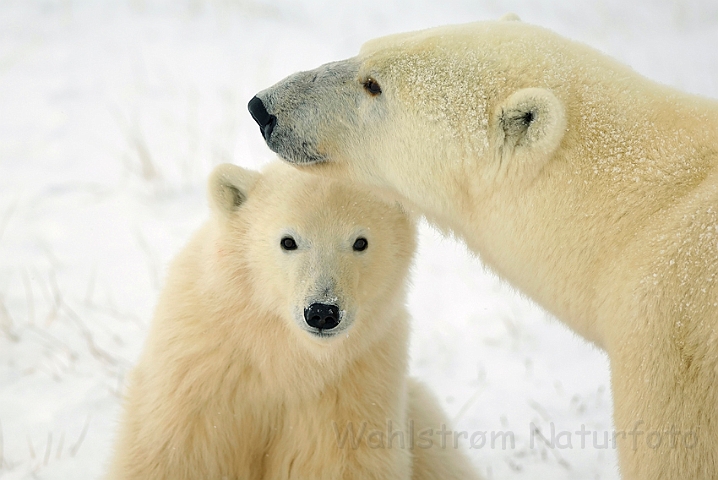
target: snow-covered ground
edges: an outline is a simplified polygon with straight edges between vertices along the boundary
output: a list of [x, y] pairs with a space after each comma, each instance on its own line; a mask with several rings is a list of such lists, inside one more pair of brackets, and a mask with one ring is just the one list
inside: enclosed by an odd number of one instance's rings
[[[97, 479], [104, 471], [116, 426], [124, 376], [139, 354], [167, 263], [207, 215], [204, 181], [214, 164], [228, 161], [257, 168], [272, 159], [245, 107], [253, 94], [295, 71], [355, 54], [363, 41], [383, 34], [444, 24], [495, 18], [509, 11], [603, 50], [651, 78], [697, 93], [718, 98], [718, 4], [713, 0], [444, 0], [440, 1], [338, 0], [193, 0], [156, 2], [147, 0], [0, 0], [0, 478]], [[489, 478], [617, 479], [616, 450], [598, 447], [613, 429], [607, 357], [486, 271], [462, 246], [423, 226], [409, 303], [414, 317], [412, 371], [434, 389], [455, 422], [455, 430], [468, 432], [458, 442], [467, 449], [473, 432], [487, 432], [485, 446], [468, 450], [477, 467]], [[502, 448], [500, 437], [491, 446], [491, 432], [514, 432], [515, 444]], [[554, 449], [530, 430], [533, 422], [550, 442], [552, 423], [559, 441]], [[597, 446], [590, 435], [581, 446], [580, 428], [597, 432]]]

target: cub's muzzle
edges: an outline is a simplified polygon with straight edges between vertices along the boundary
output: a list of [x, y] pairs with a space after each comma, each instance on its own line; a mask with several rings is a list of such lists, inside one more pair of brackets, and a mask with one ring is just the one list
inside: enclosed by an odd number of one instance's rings
[[311, 327], [321, 330], [331, 330], [339, 325], [339, 308], [335, 305], [331, 305], [319, 303], [314, 303], [304, 310], [304, 315], [306, 323]]

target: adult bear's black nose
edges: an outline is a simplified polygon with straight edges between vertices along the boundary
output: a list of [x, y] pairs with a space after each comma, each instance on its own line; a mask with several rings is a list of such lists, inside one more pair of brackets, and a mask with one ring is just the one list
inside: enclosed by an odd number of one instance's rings
[[329, 330], [335, 328], [339, 323], [339, 311], [338, 306], [319, 303], [314, 303], [304, 310], [304, 314], [305, 320], [309, 326], [323, 330]]
[[256, 121], [265, 140], [268, 141], [275, 126], [277, 121], [276, 116], [269, 114], [262, 100], [255, 95], [248, 103], [248, 109], [252, 117]]

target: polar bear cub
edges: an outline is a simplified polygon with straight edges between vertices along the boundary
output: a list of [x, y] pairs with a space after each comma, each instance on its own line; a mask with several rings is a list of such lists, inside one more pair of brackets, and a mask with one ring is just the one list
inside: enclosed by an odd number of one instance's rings
[[298, 172], [277, 162], [260, 174], [229, 164], [218, 166], [209, 179], [209, 194], [213, 215], [171, 265], [144, 351], [130, 379], [123, 420], [110, 472], [110, 479], [233, 479], [237, 480], [268, 479], [478, 479], [462, 452], [438, 441], [437, 431], [447, 423], [433, 396], [407, 375], [408, 316], [405, 307], [406, 280], [415, 248], [415, 225], [398, 205], [385, 203], [358, 188]]

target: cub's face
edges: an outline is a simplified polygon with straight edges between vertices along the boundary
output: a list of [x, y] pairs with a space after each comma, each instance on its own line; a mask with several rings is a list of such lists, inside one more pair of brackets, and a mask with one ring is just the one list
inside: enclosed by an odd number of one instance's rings
[[218, 167], [231, 172], [213, 176], [220, 179], [215, 185], [233, 186], [245, 199], [231, 202], [230, 216], [242, 217], [241, 247], [255, 301], [267, 311], [275, 314], [300, 336], [321, 342], [342, 338], [354, 331], [363, 335], [372, 335], [381, 331], [388, 315], [404, 304], [404, 287], [415, 245], [414, 225], [398, 206], [385, 203], [364, 190], [297, 171], [281, 164], [275, 164], [255, 180], [249, 189], [239, 181], [232, 182], [231, 175], [241, 175], [246, 171], [231, 165]]

